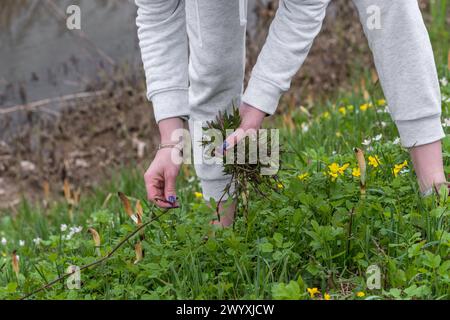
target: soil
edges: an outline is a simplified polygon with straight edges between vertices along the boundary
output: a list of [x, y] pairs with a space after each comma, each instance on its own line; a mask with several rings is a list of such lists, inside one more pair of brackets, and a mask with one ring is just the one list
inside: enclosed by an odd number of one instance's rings
[[88, 190], [111, 175], [114, 169], [125, 166], [136, 165], [142, 167], [151, 161], [159, 137], [151, 107], [145, 96], [144, 82], [141, 78], [133, 83], [110, 83], [102, 96], [86, 100], [77, 100], [75, 105], [65, 107], [59, 117], [47, 118], [31, 115], [29, 124], [23, 127], [20, 133], [7, 141], [0, 142], [0, 209], [19, 203], [21, 194], [36, 201], [45, 194], [46, 185], [50, 187], [50, 192], [57, 195], [62, 193], [64, 179], [68, 181], [73, 189]]

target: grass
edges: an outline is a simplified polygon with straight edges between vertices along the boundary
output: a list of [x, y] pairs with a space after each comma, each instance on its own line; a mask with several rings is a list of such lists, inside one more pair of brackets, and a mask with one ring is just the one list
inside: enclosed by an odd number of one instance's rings
[[448, 54], [450, 51], [450, 27], [448, 23], [448, 18], [447, 18], [450, 14], [450, 6], [448, 0], [431, 0], [429, 6], [429, 14], [431, 19], [427, 27], [429, 31], [433, 46], [436, 58], [439, 64], [441, 63], [445, 64], [450, 57]]
[[[81, 290], [68, 290], [64, 281], [33, 296], [40, 299], [323, 299], [449, 299], [450, 265], [449, 200], [447, 196], [420, 198], [408, 153], [397, 144], [397, 132], [387, 113], [378, 87], [364, 89], [309, 111], [301, 107], [291, 112], [293, 117], [276, 117], [270, 125], [282, 128], [281, 137], [284, 144], [290, 151], [283, 155], [283, 169], [279, 175], [283, 185], [266, 200], [252, 195], [247, 218], [240, 217], [233, 229], [216, 231], [215, 236], [204, 239], [211, 232], [208, 222], [214, 212], [200, 198], [198, 184], [190, 168], [186, 167], [179, 180], [180, 208], [169, 212], [147, 227], [142, 245], [145, 254], [142, 259], [136, 257], [135, 246], [139, 236], [129, 239], [109, 260], [94, 268], [84, 270], [81, 275]], [[0, 237], [5, 239], [0, 247], [0, 299], [17, 299], [62, 275], [70, 265], [84, 266], [104, 255], [136, 228], [116, 194], [121, 191], [130, 196], [132, 206], [139, 199], [144, 209], [144, 223], [160, 212], [145, 201], [145, 192], [141, 174], [138, 169], [125, 169], [106, 185], [87, 195], [83, 195], [78, 203], [68, 196], [69, 201], [58, 201], [47, 206], [32, 204], [25, 199], [14, 212], [7, 212], [0, 219]], [[362, 147], [368, 164], [366, 195], [361, 197], [354, 147]], [[450, 78], [447, 68], [441, 68], [444, 118], [449, 118], [450, 86], [443, 80]], [[381, 288], [372, 290], [367, 287], [367, 270], [373, 264], [381, 270]], [[450, 140], [448, 136], [444, 141], [445, 171], [450, 174]], [[88, 228], [94, 228], [100, 236], [100, 247], [96, 247]], [[406, 161], [407, 165], [393, 173], [394, 167]], [[14, 256], [19, 256], [18, 265], [13, 266]], [[83, 231], [71, 229], [75, 226], [81, 226]]]

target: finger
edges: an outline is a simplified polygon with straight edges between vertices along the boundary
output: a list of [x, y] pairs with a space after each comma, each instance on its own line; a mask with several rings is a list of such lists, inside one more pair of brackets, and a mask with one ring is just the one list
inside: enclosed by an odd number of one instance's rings
[[239, 128], [238, 129], [228, 136], [224, 142], [221, 147], [216, 148], [216, 154], [221, 155], [225, 154], [227, 150], [231, 149], [232, 148], [236, 145], [244, 138], [245, 138], [245, 132], [243, 129]]
[[178, 203], [173, 204], [167, 200], [166, 200], [163, 198], [157, 198], [154, 200], [156, 200], [159, 207], [169, 209], [179, 208], [180, 207]]
[[173, 206], [177, 206], [176, 185], [176, 180], [177, 174], [174, 172], [166, 172], [165, 177], [164, 190], [165, 200], [166, 200]]
[[165, 203], [159, 199], [164, 199], [164, 185], [160, 178], [158, 178], [158, 176], [151, 173], [146, 173], [144, 177], [147, 193], [147, 198], [153, 203], [159, 207], [163, 208], [172, 207], [167, 203]]

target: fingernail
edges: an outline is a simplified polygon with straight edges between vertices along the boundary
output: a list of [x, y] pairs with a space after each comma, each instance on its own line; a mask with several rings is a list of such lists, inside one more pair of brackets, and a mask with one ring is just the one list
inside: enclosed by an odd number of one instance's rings
[[173, 204], [176, 202], [177, 198], [177, 197], [172, 195], [168, 197], [168, 201]]
[[229, 145], [228, 141], [226, 141], [223, 143], [222, 150], [225, 151], [228, 149]]

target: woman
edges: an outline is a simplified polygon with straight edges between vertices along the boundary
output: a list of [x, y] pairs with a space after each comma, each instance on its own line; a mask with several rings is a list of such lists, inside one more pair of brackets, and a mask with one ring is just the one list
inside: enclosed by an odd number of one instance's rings
[[[172, 132], [183, 127], [183, 119], [189, 118], [191, 132], [194, 122], [212, 120], [218, 112], [226, 109], [233, 100], [242, 101], [240, 111], [242, 118], [241, 130], [259, 129], [265, 116], [275, 112], [281, 95], [290, 88], [291, 79], [303, 63], [321, 27], [330, 0], [282, 0], [270, 29], [269, 35], [259, 57], [246, 90], [242, 96], [245, 59], [246, 0], [135, 0], [138, 7], [137, 25], [148, 88], [148, 98], [152, 100], [161, 135], [161, 146], [145, 175], [148, 198], [160, 207], [171, 207], [176, 205], [175, 180], [181, 166], [171, 161], [172, 147], [176, 147], [176, 141], [171, 140]], [[421, 190], [425, 194], [432, 192], [434, 186], [438, 186], [446, 182], [443, 166], [441, 140], [444, 136], [440, 119], [441, 109], [439, 84], [431, 44], [417, 2], [413, 0], [354, 0], [374, 57], [376, 66], [392, 117], [398, 128], [403, 146], [409, 148]], [[230, 178], [223, 175], [221, 165], [196, 164], [195, 168], [200, 179], [205, 199], [219, 200]], [[234, 210], [233, 206], [225, 212], [220, 224], [225, 227], [233, 224]], [[231, 135], [225, 146], [231, 147], [236, 135]]]

